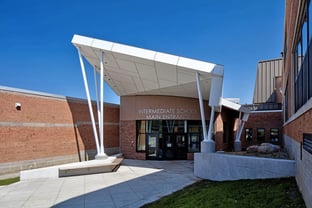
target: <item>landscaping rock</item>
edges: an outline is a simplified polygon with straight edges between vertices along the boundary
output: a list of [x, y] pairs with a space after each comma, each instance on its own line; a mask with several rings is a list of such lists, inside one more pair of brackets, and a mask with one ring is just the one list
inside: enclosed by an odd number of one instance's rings
[[279, 145], [275, 145], [270, 143], [262, 143], [260, 146], [256, 145], [254, 145], [247, 147], [247, 153], [257, 153], [255, 152], [267, 154], [270, 153], [279, 152], [281, 148], [280, 147]]
[[247, 147], [247, 153], [253, 153], [258, 152], [258, 150], [259, 146], [257, 145], [254, 145]]
[[258, 148], [258, 152], [261, 153], [271, 153], [280, 151], [280, 146], [278, 145], [276, 145], [268, 143], [262, 143]]

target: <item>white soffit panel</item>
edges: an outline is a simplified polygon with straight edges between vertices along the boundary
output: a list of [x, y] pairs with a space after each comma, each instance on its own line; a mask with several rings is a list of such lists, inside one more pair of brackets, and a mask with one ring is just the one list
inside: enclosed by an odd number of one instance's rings
[[171, 65], [158, 62], [156, 62], [155, 65], [156, 69], [158, 73], [158, 76], [159, 80], [164, 80], [173, 82], [177, 82], [177, 70], [175, 65]]
[[129, 95], [165, 95], [191, 97], [197, 98], [196, 76], [196, 72], [200, 73], [203, 95], [204, 99], [210, 99], [211, 80], [213, 76], [223, 77], [223, 66], [218, 65], [206, 62], [177, 56], [145, 49], [125, 45], [97, 39], [76, 35], [73, 36], [72, 43], [78, 48], [80, 48], [81, 53], [92, 66], [96, 66], [98, 71], [100, 67], [99, 58], [102, 50], [104, 57], [104, 64], [105, 74], [104, 78], [114, 91], [120, 96]]
[[215, 66], [215, 64], [213, 64], [201, 61], [191, 59], [187, 58], [180, 57], [178, 62], [177, 65], [178, 66], [184, 68], [192, 69], [192, 70], [196, 69], [196, 70], [204, 72], [211, 73]]

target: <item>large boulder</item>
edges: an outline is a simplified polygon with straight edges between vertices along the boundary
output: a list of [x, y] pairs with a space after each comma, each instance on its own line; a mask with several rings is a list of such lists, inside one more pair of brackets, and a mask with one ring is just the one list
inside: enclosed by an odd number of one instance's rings
[[261, 153], [271, 153], [280, 151], [280, 147], [279, 145], [275, 145], [270, 143], [262, 143], [258, 148], [258, 152]]
[[247, 147], [247, 153], [253, 153], [258, 152], [258, 150], [259, 146], [257, 145], [254, 145]]

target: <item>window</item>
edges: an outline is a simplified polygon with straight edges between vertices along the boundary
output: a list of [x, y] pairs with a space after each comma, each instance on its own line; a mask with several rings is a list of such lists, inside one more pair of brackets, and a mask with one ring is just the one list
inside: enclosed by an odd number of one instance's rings
[[190, 133], [189, 135], [188, 148], [188, 152], [199, 152], [200, 150], [200, 135], [197, 133]]
[[[311, 8], [311, 4], [309, 5], [305, 4], [304, 7], [303, 14], [299, 24], [299, 27], [297, 28], [296, 45], [293, 52], [293, 56], [294, 62], [293, 66], [294, 74], [294, 100], [295, 112], [308, 101], [311, 96], [312, 98], [312, 88], [311, 84], [312, 78], [311, 72], [312, 67], [311, 50], [311, 44], [309, 44], [312, 30], [311, 26], [312, 22], [311, 18], [312, 14], [309, 14]], [[310, 1], [304, 1], [307, 3]]]
[[200, 142], [201, 142], [203, 137], [202, 134], [202, 128], [201, 121], [197, 121], [191, 120], [189, 121], [187, 121], [188, 126], [187, 124], [189, 134], [188, 139], [188, 152], [199, 152], [200, 150]]
[[160, 120], [150, 120], [146, 121], [146, 133], [157, 133], [161, 131], [162, 129], [162, 121]]
[[[200, 143], [203, 139], [203, 137], [201, 121], [191, 120], [136, 120], [136, 152], [146, 152], [151, 150], [151, 147], [153, 147], [157, 144], [156, 148], [160, 150], [162, 149], [166, 138], [167, 140], [170, 136], [171, 139], [177, 138], [174, 141], [177, 147], [181, 146], [188, 147], [188, 152], [200, 152]], [[157, 143], [155, 143], [155, 137]], [[154, 155], [154, 150], [152, 150], [152, 151]]]
[[311, 155], [312, 153], [312, 134], [310, 134], [304, 133], [303, 136], [303, 149], [304, 149], [310, 153]]
[[308, 18], [309, 32], [309, 40], [311, 40], [312, 38], [312, 4], [310, 0], [308, 7]]
[[182, 120], [176, 120], [175, 122], [174, 129], [174, 133], [186, 133], [187, 131], [187, 122], [186, 122]]
[[271, 128], [270, 131], [270, 138], [271, 142], [276, 143], [280, 142], [279, 141], [279, 129], [277, 128]]
[[246, 128], [245, 131], [245, 139], [247, 142], [252, 141], [252, 128]]
[[289, 91], [288, 85], [287, 83], [285, 88], [284, 103], [284, 122], [286, 122], [288, 120], [289, 116], [289, 103], [288, 105], [289, 101], [288, 94], [289, 94], [288, 89]]
[[260, 141], [264, 141], [265, 139], [265, 129], [263, 128], [258, 128], [257, 131], [257, 140]]
[[136, 126], [137, 134], [136, 132], [137, 137], [136, 144], [136, 151], [139, 152], [144, 152], [146, 149], [146, 144], [145, 140], [146, 142], [145, 135], [145, 126], [146, 122], [144, 121], [138, 121], [136, 122]]

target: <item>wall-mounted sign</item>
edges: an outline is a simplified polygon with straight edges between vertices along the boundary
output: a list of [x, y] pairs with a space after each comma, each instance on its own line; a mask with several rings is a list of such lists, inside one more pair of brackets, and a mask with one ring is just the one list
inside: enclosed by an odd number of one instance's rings
[[142, 109], [138, 109], [138, 114], [145, 117], [145, 119], [150, 120], [170, 120], [189, 119], [191, 118], [198, 113], [196, 109], [186, 108], [176, 108], [178, 109], [172, 108], [146, 108]]

